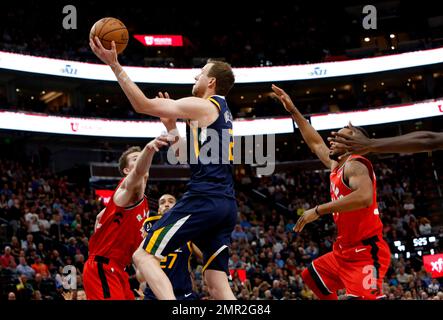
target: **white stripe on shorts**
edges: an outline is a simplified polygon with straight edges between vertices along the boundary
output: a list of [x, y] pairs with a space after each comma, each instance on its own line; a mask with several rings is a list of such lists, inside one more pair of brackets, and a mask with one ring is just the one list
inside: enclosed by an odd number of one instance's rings
[[169, 241], [178, 230], [187, 220], [191, 215], [189, 215], [182, 218], [175, 223], [163, 238], [154, 255], [159, 257], [162, 256], [162, 252], [168, 243]]

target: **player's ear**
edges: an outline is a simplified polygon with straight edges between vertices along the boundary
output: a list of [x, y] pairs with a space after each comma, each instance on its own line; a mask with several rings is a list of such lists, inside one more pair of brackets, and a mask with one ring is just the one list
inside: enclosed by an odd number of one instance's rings
[[124, 168], [123, 171], [124, 174], [127, 175], [129, 174], [130, 170], [129, 168]]
[[215, 89], [216, 85], [216, 78], [214, 77], [210, 77], [208, 83], [208, 88], [213, 89]]

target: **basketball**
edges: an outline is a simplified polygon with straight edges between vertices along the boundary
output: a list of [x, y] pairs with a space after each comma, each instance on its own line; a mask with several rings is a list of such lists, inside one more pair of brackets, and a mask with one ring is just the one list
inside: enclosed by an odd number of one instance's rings
[[129, 40], [129, 36], [128, 31], [125, 25], [119, 20], [115, 18], [110, 17], [106, 17], [99, 20], [92, 26], [90, 33], [90, 38], [97, 36], [100, 40], [104, 48], [111, 49], [111, 45], [112, 41], [115, 41], [116, 49], [118, 54], [122, 53], [126, 47]]

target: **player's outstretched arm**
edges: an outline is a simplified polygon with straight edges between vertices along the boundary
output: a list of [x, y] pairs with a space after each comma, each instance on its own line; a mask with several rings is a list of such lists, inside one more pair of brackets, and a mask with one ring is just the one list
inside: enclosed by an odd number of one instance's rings
[[[176, 122], [177, 118], [159, 118], [167, 130], [168, 134], [172, 135], [176, 139], [171, 143], [171, 147], [180, 163], [186, 163], [186, 138], [181, 136], [177, 128]], [[170, 99], [168, 92], [158, 92], [158, 98]]]
[[443, 149], [443, 133], [432, 132], [428, 131], [418, 131], [399, 136], [379, 139], [370, 139], [364, 136], [361, 132], [357, 130], [350, 124], [349, 126], [353, 131], [353, 135], [343, 134], [345, 133], [332, 132], [333, 138], [328, 139], [333, 143], [332, 148], [346, 150], [348, 155], [351, 154], [363, 154], [371, 152], [378, 153], [412, 153], [425, 152], [439, 149]]
[[102, 209], [100, 213], [96, 216], [96, 219], [94, 227], [94, 232], [100, 224], [100, 220], [104, 213], [106, 208], [105, 208], [103, 209]]
[[369, 175], [370, 174], [366, 166], [360, 162], [355, 160], [351, 160], [345, 165], [346, 175], [349, 181], [349, 185], [353, 192], [348, 195], [334, 201], [319, 205], [306, 211], [298, 220], [294, 228], [294, 232], [300, 232], [306, 224], [316, 220], [322, 215], [329, 214], [336, 212], [342, 213], [368, 207], [372, 204], [373, 198], [372, 181]]
[[332, 164], [332, 161], [329, 157], [329, 150], [323, 139], [307, 120], [303, 116], [295, 106], [288, 94], [280, 88], [272, 84], [272, 89], [282, 103], [285, 108], [291, 115], [293, 119], [296, 123], [304, 139], [308, 145], [311, 149], [324, 164], [326, 167], [331, 168]]
[[136, 112], [163, 118], [172, 118], [193, 119], [191, 120], [201, 119], [212, 114], [214, 110], [212, 103], [204, 99], [196, 97], [189, 97], [177, 100], [161, 98], [151, 99], [147, 98], [137, 85], [130, 79], [118, 61], [116, 48], [114, 40], [112, 43], [112, 48], [108, 50], [104, 48], [97, 36], [96, 37], [90, 40], [90, 45], [92, 50], [102, 61], [110, 66], [114, 73], [122, 89]]
[[163, 146], [167, 146], [172, 139], [169, 135], [161, 135], [147, 144], [141, 152], [136, 161], [135, 166], [125, 178], [120, 186], [114, 195], [113, 200], [117, 206], [124, 207], [130, 205], [135, 193], [140, 193], [140, 197], [142, 196], [147, 178], [154, 154]]

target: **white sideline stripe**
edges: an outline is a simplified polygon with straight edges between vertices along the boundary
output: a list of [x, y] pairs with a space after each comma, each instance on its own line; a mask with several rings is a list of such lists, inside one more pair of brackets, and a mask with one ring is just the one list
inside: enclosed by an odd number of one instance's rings
[[317, 271], [315, 267], [314, 262], [310, 263], [312, 264], [313, 269], [322, 283], [324, 287], [328, 290], [328, 292], [332, 294], [332, 293], [326, 285], [320, 275]]

